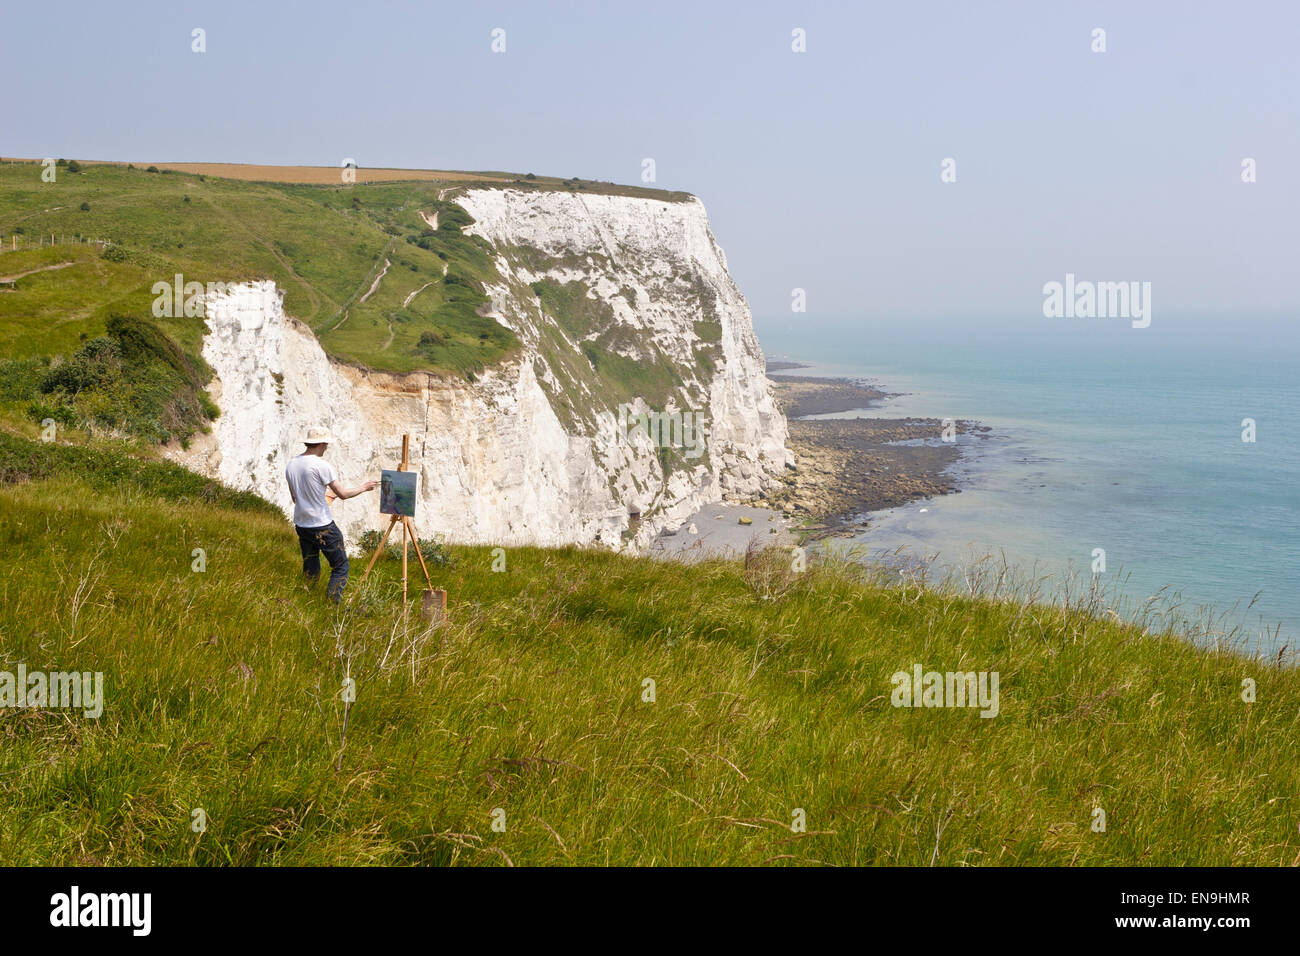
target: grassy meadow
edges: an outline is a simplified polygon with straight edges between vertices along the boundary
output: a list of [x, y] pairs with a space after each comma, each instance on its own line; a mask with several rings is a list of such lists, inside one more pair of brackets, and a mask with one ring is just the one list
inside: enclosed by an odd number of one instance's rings
[[[110, 449], [67, 449], [8, 437], [0, 446], [0, 669], [103, 671], [105, 706], [98, 720], [65, 710], [0, 709], [0, 858], [11, 864], [943, 865], [1293, 865], [1300, 857], [1297, 741], [1300, 737], [1300, 676], [1294, 668], [1195, 647], [1075, 608], [1033, 605], [1004, 590], [997, 601], [919, 586], [908, 577], [830, 560], [793, 572], [788, 551], [689, 565], [588, 550], [448, 548], [449, 565], [430, 570], [449, 595], [447, 624], [424, 626], [413, 586], [410, 614], [401, 615], [398, 562], [386, 557], [354, 600], [338, 610], [300, 580], [294, 530], [272, 507], [164, 463], [125, 462]], [[890, 674], [923, 668], [1000, 672], [1000, 713], [986, 720], [975, 710], [894, 708]], [[1242, 702], [1243, 678], [1257, 682], [1254, 703]], [[1105, 832], [1094, 832], [1095, 807], [1106, 812]]]

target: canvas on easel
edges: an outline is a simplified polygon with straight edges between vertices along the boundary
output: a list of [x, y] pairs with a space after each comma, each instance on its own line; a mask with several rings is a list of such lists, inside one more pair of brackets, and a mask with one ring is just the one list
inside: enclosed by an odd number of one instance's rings
[[417, 475], [413, 472], [383, 469], [381, 477], [380, 513], [414, 518], [417, 493]]

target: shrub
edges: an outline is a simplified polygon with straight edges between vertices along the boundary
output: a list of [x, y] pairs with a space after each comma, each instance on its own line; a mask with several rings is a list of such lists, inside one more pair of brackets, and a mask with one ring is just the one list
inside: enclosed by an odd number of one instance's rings
[[112, 339], [100, 336], [87, 342], [67, 361], [54, 365], [47, 371], [39, 386], [39, 391], [44, 394], [59, 392], [74, 395], [86, 390], [107, 387], [119, 379], [122, 372], [120, 351], [116, 342]]
[[146, 172], [151, 173], [158, 173], [159, 171], [158, 167], [151, 165], [146, 168]]
[[40, 384], [48, 369], [48, 360], [39, 357], [15, 359], [0, 360], [0, 399], [7, 401], [19, 401], [34, 397], [38, 392]]
[[[28, 416], [34, 421], [44, 423], [47, 419], [51, 419], [66, 427], [71, 428], [78, 426], [78, 418], [74, 410], [66, 405], [51, 405], [39, 400], [34, 400], [28, 403], [27, 410]], [[4, 480], [0, 478], [0, 484]]]
[[439, 233], [451, 233], [459, 235], [464, 228], [474, 224], [475, 220], [460, 206], [453, 204], [444, 204], [438, 209]]
[[211, 373], [203, 360], [186, 355], [169, 337], [149, 321], [114, 315], [108, 322], [108, 334], [85, 341], [70, 357], [0, 364], [0, 389], [14, 400], [39, 399], [28, 411], [38, 421], [46, 416], [70, 424], [123, 431], [156, 443], [186, 438], [197, 429], [207, 430], [207, 423], [220, 414], [202, 387]]
[[84, 201], [80, 204], [79, 210], [83, 211], [89, 211], [91, 207], [88, 202]]
[[122, 357], [125, 361], [146, 364], [155, 361], [160, 361], [178, 373], [190, 386], [201, 387], [207, 376], [201, 376], [195, 365], [170, 338], [151, 322], [131, 317], [118, 315], [108, 318], [107, 333], [119, 342]]
[[[220, 409], [211, 399], [205, 389], [197, 393], [200, 405], [205, 416], [209, 420], [216, 420], [220, 415]], [[205, 425], [203, 430], [208, 431]]]
[[[420, 538], [417, 545], [426, 565], [444, 568], [455, 566], [443, 542]], [[358, 537], [358, 546], [364, 554], [372, 554], [378, 547], [384, 535], [378, 530], [367, 530]], [[389, 557], [400, 557], [401, 549], [400, 537], [395, 545], [393, 539], [399, 529], [395, 529], [384, 552]]]
[[67, 162], [67, 171], [70, 173], [79, 173], [83, 170], [81, 164], [75, 160]]

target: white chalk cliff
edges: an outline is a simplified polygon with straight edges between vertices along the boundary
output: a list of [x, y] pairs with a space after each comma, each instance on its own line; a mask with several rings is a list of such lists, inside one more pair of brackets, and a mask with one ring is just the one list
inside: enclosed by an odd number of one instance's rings
[[[325, 425], [337, 438], [327, 455], [346, 485], [396, 466], [403, 432], [412, 435], [412, 466], [420, 474], [416, 524], [420, 535], [467, 543], [562, 545], [600, 542], [615, 548], [647, 546], [663, 528], [676, 528], [701, 507], [718, 501], [752, 499], [771, 486], [788, 461], [786, 422], [769, 393], [762, 357], [746, 302], [727, 272], [725, 257], [711, 234], [702, 202], [477, 187], [460, 191], [453, 199], [476, 220], [468, 230], [490, 241], [501, 282], [487, 289], [495, 319], [515, 331], [522, 345], [519, 355], [468, 381], [463, 378], [367, 371], [330, 360], [310, 330], [284, 313], [281, 292], [270, 281], [243, 283], [207, 297], [204, 356], [216, 374], [210, 390], [221, 411], [209, 435], [171, 456], [236, 488], [249, 489], [292, 512], [282, 470], [310, 426]], [[642, 411], [697, 413], [708, 432], [705, 455], [664, 454], [644, 431], [617, 427], [620, 404]], [[621, 356], [671, 376], [671, 387], [658, 396], [662, 407], [609, 387], [608, 373], [597, 373], [603, 355]], [[547, 313], [530, 285], [541, 280], [580, 290], [603, 321], [579, 335]], [[333, 504], [334, 515], [349, 538], [387, 523], [373, 494]]]

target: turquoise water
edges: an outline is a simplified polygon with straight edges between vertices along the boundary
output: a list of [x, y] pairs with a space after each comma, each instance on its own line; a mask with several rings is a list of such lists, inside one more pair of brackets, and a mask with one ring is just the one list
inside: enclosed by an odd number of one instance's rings
[[[1136, 603], [1164, 588], [1180, 594], [1184, 611], [1211, 606], [1241, 628], [1248, 649], [1272, 653], [1296, 640], [1300, 624], [1300, 531], [1297, 527], [1300, 472], [1299, 320], [1288, 317], [1217, 320], [1156, 316], [1147, 329], [1133, 329], [1123, 320], [1050, 320], [955, 322], [770, 323], [757, 329], [768, 357], [799, 359], [815, 367], [790, 373], [871, 378], [887, 391], [906, 392], [865, 414], [975, 419], [994, 428], [989, 439], [962, 439], [961, 493], [877, 513], [860, 541], [873, 552], [897, 549], [951, 567], [976, 555], [1002, 552], [1017, 566], [1056, 576], [1091, 570], [1094, 548], [1105, 548], [1107, 584]], [[1256, 421], [1256, 442], [1241, 441], [1245, 417]]]

